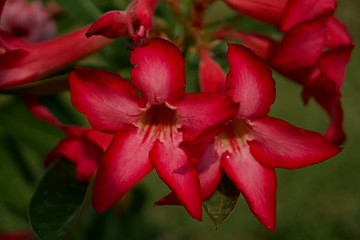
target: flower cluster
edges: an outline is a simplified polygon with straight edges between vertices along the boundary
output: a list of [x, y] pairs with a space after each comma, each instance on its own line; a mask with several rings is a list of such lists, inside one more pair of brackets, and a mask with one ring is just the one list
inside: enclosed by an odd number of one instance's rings
[[[341, 104], [341, 86], [353, 46], [352, 41], [345, 28], [333, 15], [336, 7], [336, 0], [310, 1], [293, 0], [259, 1], [243, 0], [223, 0], [225, 4], [237, 12], [275, 26], [283, 33], [281, 39], [274, 39], [260, 33], [249, 33], [237, 29], [231, 21], [207, 22], [206, 15], [211, 6], [219, 3], [212, 0], [199, 0], [185, 4], [180, 1], [132, 0], [125, 10], [113, 10], [105, 13], [90, 25], [84, 26], [72, 32], [56, 37], [54, 23], [50, 15], [38, 1], [28, 5], [25, 0], [11, 1], [0, 0], [0, 90], [8, 92], [47, 77], [106, 46], [118, 38], [127, 38], [132, 42], [127, 47], [131, 51], [127, 64], [131, 65], [129, 80], [116, 73], [85, 67], [77, 67], [69, 73], [68, 82], [72, 106], [86, 117], [91, 127], [82, 127], [63, 124], [37, 96], [25, 96], [23, 100], [32, 114], [64, 132], [67, 136], [46, 156], [45, 165], [64, 158], [76, 166], [76, 179], [88, 183], [96, 172], [92, 195], [93, 207], [100, 213], [110, 208], [155, 168], [157, 174], [172, 192], [158, 201], [156, 205], [183, 205], [190, 216], [198, 220], [202, 220], [202, 202], [212, 197], [224, 178], [228, 178], [245, 199], [253, 213], [266, 228], [274, 231], [276, 223], [276, 168], [295, 169], [319, 163], [338, 154], [342, 149], [336, 145], [344, 142], [343, 115]], [[296, 127], [280, 119], [269, 116], [270, 107], [275, 101], [275, 84], [271, 68], [302, 85], [304, 103], [312, 96], [330, 116], [330, 124], [324, 136], [316, 132]], [[186, 54], [195, 52], [198, 60], [199, 92], [191, 93], [185, 89], [190, 77], [185, 75]], [[225, 41], [240, 40], [243, 44], [227, 43], [226, 59], [228, 64], [228, 74], [223, 69], [224, 60], [219, 63], [213, 58], [216, 46]], [[172, 21], [166, 22], [166, 15], [155, 16], [155, 12], [162, 3], [183, 29], [180, 35], [171, 27]], [[24, 20], [11, 17], [21, 9], [24, 13]], [[27, 15], [33, 22], [26, 20]]]

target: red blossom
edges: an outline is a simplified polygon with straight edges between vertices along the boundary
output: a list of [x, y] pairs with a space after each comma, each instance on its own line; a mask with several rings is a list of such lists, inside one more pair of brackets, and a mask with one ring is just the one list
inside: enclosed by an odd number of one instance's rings
[[[221, 126], [234, 116], [237, 108], [227, 96], [221, 94], [213, 93], [185, 94], [185, 80], [184, 61], [178, 48], [170, 42], [160, 39], [154, 39], [143, 47], [135, 48], [131, 55], [130, 59], [133, 66], [131, 70], [132, 85], [118, 75], [98, 70], [77, 68], [70, 76], [70, 87], [72, 104], [80, 111], [85, 114], [91, 124], [95, 129], [115, 133], [114, 138], [99, 167], [93, 191], [93, 206], [101, 213], [109, 208], [146, 175], [155, 168], [159, 176], [173, 191], [192, 217], [200, 220], [202, 216], [200, 187], [196, 167], [190, 160], [191, 156], [183, 143], [200, 135], [206, 130]], [[140, 90], [141, 96], [137, 95]]]
[[[276, 176], [274, 168], [282, 168], [291, 169], [300, 168], [321, 162], [339, 153], [340, 149], [336, 146], [326, 141], [320, 134], [296, 127], [282, 120], [266, 116], [275, 98], [275, 86], [271, 72], [265, 64], [250, 50], [240, 45], [229, 44], [227, 59], [229, 63], [229, 72], [226, 78], [225, 86], [227, 95], [232, 97], [233, 101], [239, 103], [239, 109], [236, 117], [226, 125], [222, 132], [210, 142], [198, 162], [198, 168], [203, 199], [210, 197], [220, 182], [222, 174], [225, 173], [244, 196], [251, 210], [263, 225], [271, 230], [275, 230], [276, 214]], [[169, 195], [165, 198], [160, 200], [157, 204], [177, 204], [175, 196]], [[209, 85], [214, 84], [209, 81]], [[211, 81], [212, 77], [207, 79]]]
[[[239, 39], [258, 54], [272, 67], [280, 73], [300, 84], [304, 86], [302, 96], [306, 104], [311, 96], [315, 99], [330, 117], [330, 123], [326, 132], [324, 135], [328, 140], [338, 144], [344, 143], [345, 135], [343, 128], [343, 112], [341, 104], [341, 86], [344, 79], [346, 68], [350, 58], [353, 47], [352, 40], [345, 28], [336, 18], [332, 16], [336, 7], [336, 1], [332, 0], [323, 0], [319, 1], [311, 0], [289, 0], [280, 4], [281, 0], [269, 3], [264, 1], [254, 1], [243, 0], [239, 1], [234, 1], [236, 6], [227, 1], [231, 7], [240, 12], [264, 21], [277, 25], [281, 31], [286, 31], [281, 41], [277, 42], [265, 36], [256, 34], [240, 33], [236, 33], [229, 31], [223, 31], [219, 32], [218, 37], [234, 37]], [[282, 5], [281, 10], [275, 13], [277, 21], [270, 21], [262, 16], [274, 13], [274, 5], [278, 6]], [[253, 5], [256, 3], [269, 10], [267, 11], [257, 11]]]

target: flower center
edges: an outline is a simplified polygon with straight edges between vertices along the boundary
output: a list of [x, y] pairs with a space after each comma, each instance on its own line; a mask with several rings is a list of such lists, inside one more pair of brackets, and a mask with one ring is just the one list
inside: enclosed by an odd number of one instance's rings
[[161, 104], [157, 105], [153, 105], [148, 108], [143, 114], [139, 121], [138, 121], [137, 125], [144, 136], [144, 141], [147, 139], [151, 141], [158, 139], [163, 142], [169, 139], [173, 140], [178, 134], [177, 129], [180, 127], [176, 112], [176, 110], [172, 109], [166, 104]]
[[244, 120], [239, 119], [235, 119], [226, 125], [225, 129], [216, 139], [216, 148], [219, 150], [217, 151], [223, 153], [227, 152], [230, 153], [240, 151], [242, 146], [246, 145], [248, 140], [251, 140], [251, 134], [250, 136], [251, 129], [252, 127]]

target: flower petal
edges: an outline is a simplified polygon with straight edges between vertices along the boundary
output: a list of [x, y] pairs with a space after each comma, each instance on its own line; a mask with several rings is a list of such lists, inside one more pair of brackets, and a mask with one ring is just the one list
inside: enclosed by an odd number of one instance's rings
[[353, 49], [353, 45], [347, 45], [349, 46], [344, 46], [333, 48], [324, 53], [319, 59], [318, 65], [324, 77], [335, 84], [337, 92], [340, 93], [340, 89], [344, 79], [345, 75], [346, 68], [351, 56], [351, 53]]
[[344, 142], [346, 137], [344, 131], [343, 127], [344, 115], [341, 102], [339, 96], [330, 95], [328, 92], [321, 91], [317, 91], [315, 95], [316, 101], [320, 104], [330, 117], [330, 123], [324, 135], [324, 136], [328, 141], [339, 145]]
[[335, 155], [341, 151], [341, 149], [334, 145], [328, 142], [318, 133], [295, 127], [284, 121], [274, 118], [267, 117], [262, 119], [256, 120], [252, 122], [254, 132], [252, 135], [254, 139], [248, 143], [250, 147], [251, 152], [260, 163], [266, 166], [274, 168], [282, 168], [293, 169], [307, 166], [321, 162]]
[[192, 137], [196, 137], [206, 130], [216, 128], [223, 125], [234, 117], [238, 109], [237, 105], [232, 102], [230, 98], [225, 95], [213, 93], [198, 93], [196, 94], [187, 94], [186, 97], [175, 105], [182, 129]]
[[[216, 190], [221, 180], [222, 176], [222, 172], [220, 166], [220, 157], [215, 148], [215, 142], [213, 139], [208, 145], [200, 159], [197, 165], [197, 168], [199, 176], [201, 192], [202, 200], [205, 200], [211, 196]], [[180, 205], [181, 203], [173, 192], [166, 196], [156, 202], [155, 205]]]
[[141, 24], [142, 25], [148, 30], [152, 28], [152, 18], [158, 3], [158, 0], [138, 0], [137, 3], [135, 10], [135, 13]]
[[276, 193], [277, 183], [275, 171], [263, 166], [257, 162], [251, 154], [247, 145], [244, 145], [240, 152], [235, 152], [224, 157], [222, 161], [222, 166], [226, 174], [230, 178], [237, 188], [244, 196], [251, 210], [254, 214], [264, 226], [273, 231], [275, 229], [276, 221]]
[[353, 45], [353, 42], [351, 37], [347, 31], [345, 26], [338, 21], [335, 17], [329, 17], [328, 21], [327, 22], [327, 45], [330, 49], [331, 48], [342, 46], [349, 46]]
[[229, 49], [227, 55], [227, 59], [229, 63], [229, 72], [227, 76], [227, 94], [236, 102], [240, 104], [238, 116], [245, 118], [254, 118], [264, 116], [269, 112], [271, 104], [275, 101], [275, 84], [270, 69], [250, 50], [240, 45], [229, 44]]
[[98, 146], [92, 142], [86, 139], [81, 136], [76, 137], [72, 136], [68, 136], [68, 137], [58, 143], [58, 145], [46, 156], [45, 163], [46, 166], [52, 162], [64, 158], [73, 163], [76, 167], [76, 177], [78, 181], [83, 182], [89, 182], [96, 170], [103, 153], [103, 150]]
[[296, 25], [303, 22], [307, 21], [311, 21], [319, 17], [324, 16], [329, 16], [333, 14], [335, 10], [336, 6], [336, 0], [288, 0], [281, 19], [280, 24], [280, 31], [287, 31]]
[[113, 137], [113, 135], [107, 134], [97, 131], [93, 129], [87, 129], [84, 134], [87, 139], [92, 142], [98, 146], [104, 151], [107, 149], [111, 142]]
[[188, 157], [182, 149], [170, 142], [163, 143], [157, 140], [154, 145], [154, 146], [150, 152], [150, 159], [159, 176], [169, 187], [180, 201], [191, 216], [200, 221], [202, 217], [202, 205], [200, 188], [198, 176], [195, 165], [190, 162]]
[[322, 19], [310, 22], [306, 22], [298, 25], [287, 32], [286, 32], [272, 61], [272, 65], [277, 69], [290, 70], [306, 67], [313, 66], [315, 65], [319, 57], [323, 52], [324, 46], [325, 48], [327, 38], [326, 33], [326, 19]]
[[34, 116], [51, 124], [57, 127], [57, 128], [61, 128], [62, 126], [62, 124], [50, 110], [43, 104], [41, 102], [37, 97], [29, 96], [28, 97], [24, 97], [24, 101], [26, 105], [31, 112]]
[[173, 44], [168, 41], [161, 39], [154, 39], [143, 47], [135, 48], [131, 55], [131, 62], [134, 66], [131, 70], [132, 83], [142, 92], [144, 99], [153, 104], [168, 102], [176, 102], [184, 96], [185, 92], [185, 69], [184, 60], [179, 49]]
[[262, 59], [266, 62], [270, 62], [270, 60], [275, 52], [278, 45], [278, 42], [264, 35], [250, 33], [238, 32], [232, 32], [231, 37], [239, 40], [242, 41], [244, 45], [252, 50]]
[[199, 82], [200, 88], [202, 92], [211, 92], [224, 93], [225, 91], [225, 74], [223, 70], [218, 63], [211, 58], [210, 54], [207, 50], [203, 50], [200, 55], [201, 58], [199, 66]]
[[124, 37], [129, 35], [128, 28], [128, 23], [126, 17], [126, 13], [121, 11], [117, 11], [113, 10], [115, 11], [110, 11], [105, 13], [96, 20], [90, 27], [86, 33], [86, 37], [90, 37], [94, 35], [101, 35], [110, 38], [115, 38]]
[[70, 90], [72, 103], [75, 107], [79, 111], [86, 115], [91, 125], [99, 131], [112, 131], [121, 130], [125, 128], [130, 124], [134, 123], [142, 112], [142, 108], [145, 107], [145, 103], [138, 97], [135, 89], [125, 80], [124, 80], [118, 75], [99, 70], [80, 68], [78, 68], [70, 74]]
[[136, 128], [132, 128], [125, 132], [120, 132], [114, 135], [114, 138], [103, 158], [98, 169], [93, 192], [93, 207], [99, 212], [103, 212], [116, 203], [119, 199], [142, 179], [146, 175], [153, 169], [149, 159], [149, 152], [151, 148], [151, 142], [144, 141], [144, 136], [137, 133]]
[[275, 0], [271, 1], [265, 0], [224, 0], [228, 5], [235, 10], [241, 13], [271, 24], [277, 24], [279, 21], [283, 10], [287, 1], [288, 0]]
[[199, 175], [201, 189], [202, 199], [204, 200], [210, 197], [216, 190], [220, 182], [222, 177], [222, 173], [220, 164], [221, 156], [218, 152], [216, 148], [215, 138], [213, 141], [211, 141], [200, 158], [197, 167]]

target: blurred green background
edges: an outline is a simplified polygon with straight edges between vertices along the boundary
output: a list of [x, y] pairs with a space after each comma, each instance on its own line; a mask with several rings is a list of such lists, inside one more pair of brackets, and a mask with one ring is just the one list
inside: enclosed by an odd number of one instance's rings
[[[287, 239], [295, 240], [311, 239], [315, 240], [360, 239], [360, 121], [360, 51], [358, 47], [360, 43], [360, 0], [343, 0], [338, 3], [336, 15], [347, 27], [354, 40], [355, 46], [343, 87], [343, 101], [347, 139], [342, 153], [332, 159], [321, 164], [298, 170], [277, 170], [278, 180], [277, 211], [277, 228], [275, 232], [270, 232], [262, 226], [252, 214], [241, 196], [234, 213], [217, 231], [205, 213], [203, 222], [194, 221], [181, 207], [152, 207], [153, 203], [169, 191], [154, 173], [145, 178], [127, 198], [114, 209], [94, 218], [95, 213], [91, 211], [84, 215], [79, 226], [70, 238], [77, 239], [147, 239], [169, 240], [192, 239], [247, 239], [251, 240], [266, 239]], [[36, 119], [28, 113], [22, 102], [11, 96], [0, 95], [0, 231], [8, 231], [29, 229], [27, 219], [27, 208], [34, 190], [44, 173], [43, 160], [45, 156], [64, 135], [52, 126]], [[275, 74], [277, 81], [277, 100], [272, 108], [271, 115], [285, 120], [297, 126], [321, 132], [325, 130], [328, 120], [322, 110], [312, 101], [304, 107], [300, 98], [301, 87]], [[84, 119], [73, 110], [68, 100], [68, 92], [45, 98], [65, 123], [84, 123]], [[87, 61], [88, 64], [116, 53], [106, 52]], [[129, 200], [145, 198], [136, 205], [131, 207], [131, 211], [127, 208]], [[121, 52], [121, 43], [115, 43], [113, 48]]]

